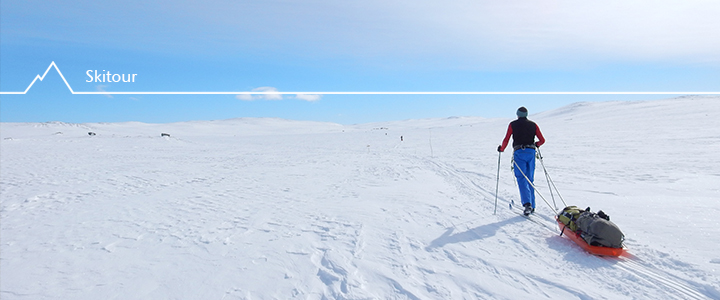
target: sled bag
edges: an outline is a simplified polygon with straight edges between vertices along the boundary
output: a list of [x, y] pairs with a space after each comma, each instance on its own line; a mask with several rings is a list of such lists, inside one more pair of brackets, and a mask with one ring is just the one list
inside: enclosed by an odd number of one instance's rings
[[624, 235], [614, 223], [601, 217], [594, 213], [589, 211], [585, 211], [578, 216], [576, 221], [577, 227], [581, 232], [581, 236], [590, 246], [600, 246], [616, 248], [622, 248], [622, 243], [624, 239]]
[[584, 211], [575, 206], [569, 206], [565, 208], [564, 207], [563, 211], [558, 214], [558, 220], [567, 226], [567, 228], [574, 232], [578, 229], [575, 221], [576, 221], [580, 214]]

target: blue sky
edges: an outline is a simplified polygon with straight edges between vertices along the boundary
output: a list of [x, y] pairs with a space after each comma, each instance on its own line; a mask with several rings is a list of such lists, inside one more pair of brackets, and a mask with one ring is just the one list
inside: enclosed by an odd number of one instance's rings
[[[671, 1], [604, 1], [592, 4], [585, 1], [423, 1], [138, 1], [6, 1], [0, 1], [0, 92], [22, 91], [54, 61], [75, 91], [243, 91], [320, 92], [531, 91], [650, 92], [671, 91], [720, 92], [720, 2], [693, 0]], [[579, 101], [635, 100], [669, 98], [673, 95], [613, 96], [550, 95], [377, 95], [343, 95], [260, 97], [221, 95], [71, 95], [56, 72], [51, 71], [43, 82], [37, 82], [26, 95], [0, 95], [0, 122], [117, 122], [122, 121], [167, 122], [252, 117], [273, 117], [336, 122], [346, 124], [418, 118], [458, 116], [513, 117], [515, 109], [522, 104], [535, 113]], [[105, 70], [115, 74], [137, 74], [135, 83], [88, 83], [87, 70]]]

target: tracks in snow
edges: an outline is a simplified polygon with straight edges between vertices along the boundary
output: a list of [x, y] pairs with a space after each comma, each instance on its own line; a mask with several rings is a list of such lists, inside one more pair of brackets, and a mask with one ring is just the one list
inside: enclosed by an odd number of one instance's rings
[[[626, 257], [618, 258], [603, 258], [611, 263], [616, 262], [617, 269], [629, 275], [655, 287], [664, 292], [666, 296], [672, 297], [678, 299], [714, 299], [720, 297], [720, 293], [712, 287], [698, 283], [684, 280], [664, 271], [650, 267], [640, 262], [637, 258], [633, 259]], [[432, 160], [426, 160], [426, 163], [430, 165], [435, 171], [445, 176], [449, 181], [454, 183], [460, 190], [472, 197], [477, 197], [481, 199], [494, 199], [494, 191], [485, 188], [475, 180], [468, 177], [468, 174], [476, 176], [481, 176], [482, 174], [458, 170], [452, 166], [447, 164]], [[513, 206], [512, 212], [524, 217], [553, 234], [559, 234], [555, 224], [550, 218], [542, 215], [536, 215], [529, 217], [524, 216], [517, 206]], [[500, 197], [498, 198], [504, 202], [509, 203], [507, 199]], [[478, 234], [468, 227], [468, 231]], [[488, 209], [488, 204], [483, 207]]]
[[[656, 286], [663, 290], [667, 291], [669, 296], [671, 295], [677, 299], [694, 299], [698, 300], [703, 299], [712, 299], [718, 297], [717, 291], [714, 291], [714, 295], [707, 295], [701, 292], [696, 287], [690, 286], [694, 284], [690, 282], [683, 282], [683, 280], [665, 272], [659, 270], [655, 270], [647, 266], [627, 257], [620, 257], [617, 266], [626, 272], [646, 282]], [[607, 258], [611, 259], [615, 258]]]

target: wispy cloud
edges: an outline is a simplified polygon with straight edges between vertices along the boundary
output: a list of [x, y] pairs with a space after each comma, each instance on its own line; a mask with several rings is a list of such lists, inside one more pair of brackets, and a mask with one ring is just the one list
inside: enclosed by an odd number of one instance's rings
[[[467, 68], [506, 67], [534, 68], [539, 65], [591, 67], [587, 63], [666, 61], [692, 64], [702, 62], [720, 64], [720, 17], [720, 2], [703, 0], [624, 0], [590, 1], [560, 0], [550, 3], [522, 0], [493, 1], [487, 0], [461, 0], [448, 2], [423, 0], [412, 2], [375, 0], [343, 2], [321, 0], [308, 3], [247, 1], [235, 2], [212, 0], [210, 4], [167, 7], [163, 14], [190, 16], [182, 21], [196, 24], [198, 30], [189, 32], [204, 42], [184, 45], [188, 38], [185, 34], [169, 35], [163, 39], [190, 47], [201, 43], [203, 51], [240, 50], [277, 55], [292, 59], [310, 58], [317, 59], [357, 59], [364, 63], [383, 62], [389, 66], [425, 66], [432, 64]], [[178, 27], [171, 23], [149, 23], [162, 29]], [[135, 28], [138, 34], [148, 34], [146, 28]], [[236, 18], [239, 13], [245, 17]]]
[[[240, 94], [235, 96], [236, 99], [244, 101], [267, 100], [282, 100], [284, 99], [282, 94], [273, 94], [275, 93], [279, 93], [278, 89], [273, 87], [259, 87], [251, 90], [251, 92], [256, 92], [269, 93], [267, 94]], [[311, 102], [319, 101], [323, 95], [313, 94], [297, 94], [292, 98], [296, 99]]]
[[298, 94], [294, 97], [297, 99], [306, 101], [313, 102], [317, 101], [321, 99], [322, 95], [312, 94]]
[[[96, 88], [97, 91], [100, 92], [106, 92], [105, 88], [109, 87], [107, 86], [109, 85], [97, 85]], [[111, 98], [115, 98], [110, 94], [105, 94], [106, 97]]]
[[282, 100], [283, 98], [281, 94], [271, 94], [279, 91], [273, 87], [259, 87], [251, 90], [251, 92], [256, 92], [271, 93], [269, 94], [258, 94], [254, 95], [248, 94], [242, 94], [236, 95], [236, 99], [245, 101], [264, 100]]
[[[687, 64], [707, 63], [720, 64], [720, 1], [698, 0], [617, 0], [595, 1], [560, 0], [551, 2], [519, 0], [496, 1], [484, 0], [430, 1], [392, 1], [376, 0], [339, 2], [330, 0], [320, 0], [304, 3], [289, 1], [241, 1], [211, 0], [204, 2], [185, 2], [181, 5], [168, 5], [162, 2], [138, 6], [111, 2], [84, 6], [82, 10], [69, 9], [61, 3], [49, 2], [41, 9], [26, 1], [11, 1], [3, 11], [24, 11], [22, 31], [2, 28], [4, 39], [27, 38], [31, 36], [51, 36], [59, 40], [148, 49], [165, 52], [180, 51], [199, 54], [222, 53], [262, 54], [277, 61], [309, 59], [313, 61], [341, 60], [358, 62], [362, 64], [382, 62], [383, 66], [424, 67], [430, 64], [464, 68], [511, 67], [533, 68], [539, 65], [590, 67], [588, 63], [644, 62], [653, 61]], [[107, 31], [89, 30], [106, 11], [113, 11], [113, 16], [135, 15], [144, 22], [126, 22], [125, 18], [117, 17], [102, 21]], [[152, 18], [161, 12], [166, 18]]]
[[241, 95], [236, 95], [235, 98], [239, 100], [246, 101], [251, 101], [256, 100], [255, 98], [254, 100], [252, 95], [244, 94], [239, 94]]

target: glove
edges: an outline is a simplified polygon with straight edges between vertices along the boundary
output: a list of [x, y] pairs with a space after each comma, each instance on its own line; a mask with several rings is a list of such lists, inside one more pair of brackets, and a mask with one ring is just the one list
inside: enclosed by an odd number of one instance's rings
[[498, 152], [503, 152], [502, 148], [501, 150], [502, 146], [500, 144], [497, 149]]
[[537, 142], [536, 142], [533, 144], [537, 147], [535, 148], [539, 148], [541, 146], [537, 144], [539, 143]]

